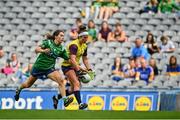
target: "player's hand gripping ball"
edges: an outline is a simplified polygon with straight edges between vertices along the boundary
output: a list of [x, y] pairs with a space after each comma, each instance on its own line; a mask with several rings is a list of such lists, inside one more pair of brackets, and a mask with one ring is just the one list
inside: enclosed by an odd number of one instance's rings
[[93, 80], [95, 76], [95, 71], [94, 73], [91, 69], [90, 71], [84, 72], [84, 74], [79, 75], [79, 80], [83, 83], [88, 83]]

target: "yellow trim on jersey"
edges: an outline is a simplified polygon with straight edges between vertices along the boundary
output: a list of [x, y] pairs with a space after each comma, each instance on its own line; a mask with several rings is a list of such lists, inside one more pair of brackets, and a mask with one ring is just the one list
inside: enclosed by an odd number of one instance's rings
[[171, 76], [176, 76], [180, 75], [180, 72], [166, 72]]
[[[87, 47], [86, 43], [81, 44], [79, 43], [79, 39], [75, 39], [77, 40], [74, 40], [67, 45], [67, 52], [70, 57], [70, 51], [69, 47], [74, 44], [75, 46], [76, 44], [78, 48], [76, 56], [76, 61], [78, 64], [79, 65], [80, 64], [80, 60], [82, 56], [87, 48]], [[62, 66], [72, 66], [70, 62], [69, 64], [69, 61], [65, 60], [62, 62]]]

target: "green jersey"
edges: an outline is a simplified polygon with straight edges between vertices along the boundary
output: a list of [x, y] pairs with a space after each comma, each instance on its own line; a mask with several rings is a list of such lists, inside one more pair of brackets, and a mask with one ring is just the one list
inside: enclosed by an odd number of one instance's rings
[[92, 6], [97, 7], [101, 7], [102, 6], [102, 2], [94, 1], [92, 2]]
[[43, 40], [42, 44], [40, 45], [42, 49], [43, 48], [44, 49], [49, 48], [50, 50], [51, 51], [47, 54], [48, 53], [40, 53], [33, 66], [33, 68], [35, 68], [41, 70], [47, 70], [55, 67], [56, 59], [59, 57], [64, 58], [62, 59], [68, 60], [69, 58], [66, 50], [64, 46], [60, 45], [57, 45], [53, 42], [55, 41], [49, 40]]
[[105, 4], [104, 2], [105, 6], [110, 7], [118, 7], [118, 2], [105, 2]]
[[92, 35], [93, 40], [97, 39], [96, 38], [96, 30], [92, 28], [87, 30], [89, 31], [88, 32], [91, 37]]
[[174, 9], [175, 10], [178, 10], [176, 11], [180, 10], [180, 6], [176, 5], [175, 1], [173, 0], [169, 3], [167, 2], [169, 1], [163, 2], [165, 1], [162, 1], [159, 3], [158, 10], [162, 12], [163, 13], [172, 13]]

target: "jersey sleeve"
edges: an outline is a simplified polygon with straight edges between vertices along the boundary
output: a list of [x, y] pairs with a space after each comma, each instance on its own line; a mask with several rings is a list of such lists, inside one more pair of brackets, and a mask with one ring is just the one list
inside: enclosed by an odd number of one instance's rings
[[78, 49], [77, 45], [73, 44], [69, 46], [70, 55], [76, 55], [78, 50]]
[[172, 49], [175, 48], [175, 44], [174, 46], [173, 42], [168, 43], [170, 44], [170, 48]]
[[41, 44], [39, 46], [44, 49], [45, 48], [49, 47], [48, 46], [48, 40], [43, 40]]
[[87, 56], [87, 48], [86, 48], [83, 54], [83, 56]]
[[62, 53], [62, 57], [64, 60], [68, 60], [69, 58], [66, 48], [65, 50], [65, 47]]

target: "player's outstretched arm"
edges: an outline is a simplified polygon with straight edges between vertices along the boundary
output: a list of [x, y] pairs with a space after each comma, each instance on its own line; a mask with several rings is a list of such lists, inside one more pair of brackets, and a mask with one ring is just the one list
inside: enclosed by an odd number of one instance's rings
[[39, 45], [37, 48], [36, 46], [35, 52], [38, 53], [49, 53], [50, 51], [50, 49], [46, 48], [47, 49], [42, 49]]

